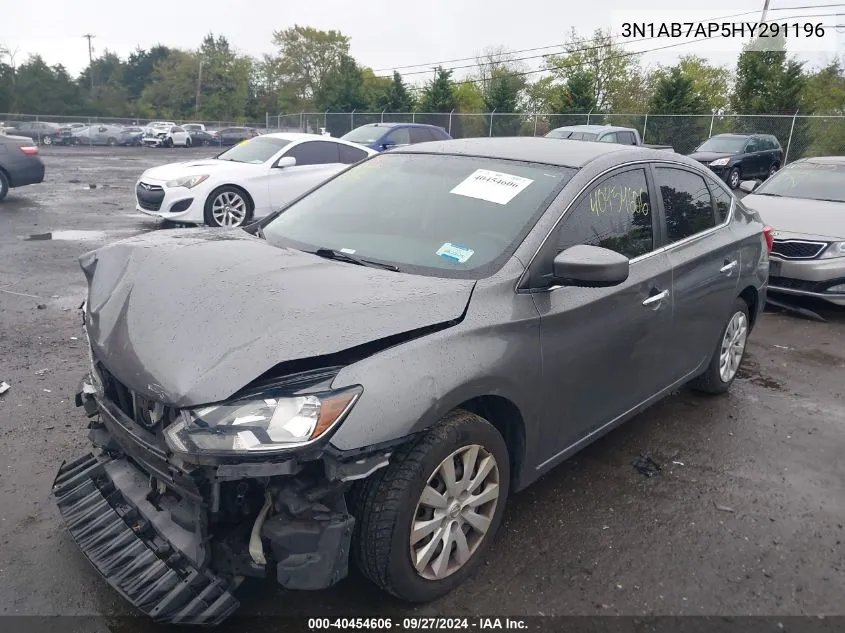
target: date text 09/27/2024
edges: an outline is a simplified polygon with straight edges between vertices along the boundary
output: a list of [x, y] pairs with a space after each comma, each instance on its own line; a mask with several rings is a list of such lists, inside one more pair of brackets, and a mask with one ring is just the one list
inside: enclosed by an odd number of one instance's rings
[[749, 37], [772, 38], [784, 37], [789, 38], [824, 38], [826, 26], [822, 23], [798, 22], [784, 23], [720, 22], [667, 22], [663, 23], [643, 22], [623, 22], [620, 35], [624, 38], [741, 38]]
[[446, 630], [525, 630], [529, 627], [524, 619], [505, 617], [475, 617], [471, 618], [461, 617], [452, 618], [446, 617], [405, 617], [400, 620], [387, 617], [377, 617], [375, 618], [309, 618], [307, 622], [307, 628], [312, 631], [325, 630], [397, 630], [404, 631], [427, 630], [441, 631]]

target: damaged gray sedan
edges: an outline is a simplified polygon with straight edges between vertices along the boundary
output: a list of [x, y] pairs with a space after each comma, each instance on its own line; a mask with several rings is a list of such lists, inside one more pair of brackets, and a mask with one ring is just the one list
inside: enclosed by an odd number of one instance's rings
[[87, 414], [92, 453], [62, 465], [52, 488], [70, 534], [98, 571], [128, 601], [158, 621], [216, 624], [236, 611], [238, 585], [247, 577], [268, 578], [289, 589], [322, 589], [346, 577], [350, 557], [373, 583], [408, 602], [430, 601], [456, 587], [477, 568], [501, 522], [509, 493], [523, 488], [572, 454], [688, 381], [705, 393], [723, 393], [735, 379], [750, 332], [765, 302], [771, 234], [715, 177], [690, 158], [649, 149], [538, 138], [507, 138], [419, 144], [379, 155], [346, 170], [266, 219], [245, 229], [159, 231], [109, 245], [80, 257], [89, 288], [83, 314], [92, 362], [76, 400]]

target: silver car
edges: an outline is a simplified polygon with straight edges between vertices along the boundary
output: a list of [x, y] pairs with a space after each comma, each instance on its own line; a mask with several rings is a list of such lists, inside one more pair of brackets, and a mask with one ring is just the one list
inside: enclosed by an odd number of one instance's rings
[[845, 157], [836, 156], [801, 159], [790, 164], [760, 186], [754, 181], [744, 181], [740, 188], [750, 194], [743, 199], [744, 204], [758, 212], [764, 221], [774, 229], [770, 268], [769, 289], [773, 292], [817, 298], [845, 307]]
[[106, 246], [79, 258], [89, 286], [84, 316], [92, 367], [76, 398], [88, 416], [92, 453], [61, 466], [52, 491], [73, 539], [102, 575], [129, 601], [158, 620], [216, 624], [236, 610], [238, 583], [246, 576], [273, 579], [287, 589], [324, 589], [346, 576], [350, 559], [379, 587], [410, 602], [432, 601], [478, 572], [504, 514], [506, 499], [581, 449], [687, 382], [708, 394], [728, 391], [742, 361], [748, 337], [765, 303], [769, 248], [764, 225], [708, 169], [678, 154], [614, 144], [531, 138], [480, 138], [415, 144], [385, 152], [353, 165], [258, 223], [242, 228], [159, 231]]

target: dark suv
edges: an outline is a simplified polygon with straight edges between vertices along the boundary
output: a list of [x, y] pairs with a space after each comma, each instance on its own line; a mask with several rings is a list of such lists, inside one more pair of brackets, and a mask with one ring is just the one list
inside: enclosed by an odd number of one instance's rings
[[766, 179], [775, 173], [783, 164], [784, 154], [782, 147], [775, 136], [766, 134], [720, 134], [710, 138], [688, 156], [706, 165], [719, 176], [733, 189], [738, 188], [741, 181], [745, 179]]

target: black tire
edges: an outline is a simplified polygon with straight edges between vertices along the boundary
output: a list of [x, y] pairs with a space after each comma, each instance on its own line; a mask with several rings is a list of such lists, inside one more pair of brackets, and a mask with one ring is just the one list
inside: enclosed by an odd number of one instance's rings
[[54, 139], [50, 136], [44, 136], [43, 138], [42, 136], [42, 141], [43, 145], [51, 145], [54, 143]]
[[[351, 496], [351, 508], [356, 521], [352, 547], [353, 558], [364, 575], [382, 589], [401, 599], [411, 602], [428, 602], [448, 593], [464, 581], [481, 564], [501, 522], [509, 490], [510, 475], [508, 450], [502, 436], [489, 422], [474, 414], [461, 410], [454, 410], [419, 438], [394, 452], [389, 465], [357, 485]], [[410, 532], [420, 496], [429, 479], [442, 462], [456, 450], [474, 444], [480, 445], [495, 458], [499, 474], [499, 498], [488, 529], [469, 559], [454, 572], [439, 580], [423, 578], [412, 565], [410, 549]]]
[[[712, 358], [704, 373], [695, 378], [689, 385], [694, 389], [702, 393], [715, 395], [722, 394], [728, 391], [735, 379], [744, 358], [747, 347], [747, 335], [750, 330], [751, 325], [749, 306], [743, 299], [737, 298], [734, 303], [724, 326], [720, 331], [720, 335], [715, 347]], [[744, 315], [747, 329], [746, 336], [746, 342], [743, 347], [742, 354], [737, 370], [727, 381], [723, 380], [720, 371], [720, 364], [722, 347], [726, 332], [732, 320], [738, 312]]]
[[730, 171], [728, 176], [727, 183], [731, 189], [737, 189], [741, 182], [741, 173], [739, 167], [733, 167]]
[[238, 226], [245, 226], [250, 223], [254, 210], [254, 205], [249, 195], [241, 188], [229, 185], [219, 187], [211, 192], [207, 198], [204, 207], [204, 221], [207, 226], [220, 228], [225, 226], [216, 221], [213, 214], [213, 203], [215, 199], [223, 193], [228, 192], [235, 193], [243, 199], [246, 204], [246, 213], [244, 219]]
[[770, 178], [776, 174], [779, 168], [779, 166], [777, 163], [773, 163], [770, 168], [769, 171], [767, 178]]
[[2, 202], [8, 193], [10, 186], [8, 178], [4, 172], [0, 169], [0, 202]]
[[165, 148], [172, 148], [173, 146], [173, 142], [172, 138], [168, 137], [169, 138], [166, 138], [163, 144]]
[[185, 148], [189, 148], [192, 146], [192, 142], [191, 138], [187, 138], [185, 144]]

